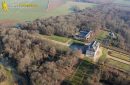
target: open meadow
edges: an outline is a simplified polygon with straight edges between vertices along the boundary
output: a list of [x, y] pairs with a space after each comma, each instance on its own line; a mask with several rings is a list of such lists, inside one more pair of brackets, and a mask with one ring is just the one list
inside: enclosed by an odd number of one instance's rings
[[130, 6], [130, 0], [114, 0], [114, 3], [125, 5]]
[[[31, 4], [32, 3], [37, 5], [37, 7], [31, 7], [29, 8], [25, 7], [19, 8], [21, 7], [16, 8], [18, 7], [14, 8], [16, 7], [9, 7], [9, 10], [6, 12], [3, 11], [1, 7], [0, 10], [0, 21], [5, 20], [22, 21], [30, 21], [34, 20], [38, 18], [47, 18], [51, 16], [65, 15], [71, 13], [72, 11], [70, 9], [71, 7], [76, 6], [80, 8], [81, 9], [92, 7], [96, 6], [95, 5], [95, 4], [90, 3], [74, 2], [66, 0], [62, 0], [62, 3], [61, 0], [60, 0], [59, 4], [53, 4], [55, 3], [53, 2], [49, 4], [51, 6], [48, 6], [48, 0], [42, 0], [44, 1], [39, 0], [35, 1], [36, 0], [32, 0]], [[10, 2], [11, 4], [14, 2]], [[56, 0], [57, 2], [58, 3], [58, 0]], [[24, 1], [22, 4], [25, 3]]]

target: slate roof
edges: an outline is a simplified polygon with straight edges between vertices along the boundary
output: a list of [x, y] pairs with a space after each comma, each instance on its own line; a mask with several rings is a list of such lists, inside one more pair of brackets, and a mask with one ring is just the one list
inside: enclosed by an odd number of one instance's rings
[[89, 46], [87, 50], [95, 52], [96, 51], [98, 46], [99, 46], [99, 42], [95, 41], [93, 41]]
[[81, 38], [85, 38], [89, 36], [91, 32], [92, 31], [79, 31], [81, 32], [77, 35], [75, 36]]

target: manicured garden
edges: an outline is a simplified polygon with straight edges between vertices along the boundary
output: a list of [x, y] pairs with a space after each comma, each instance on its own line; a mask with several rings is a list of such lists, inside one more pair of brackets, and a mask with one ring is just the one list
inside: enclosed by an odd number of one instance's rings
[[108, 59], [107, 58], [106, 63], [108, 66], [112, 66], [113, 68], [117, 68], [126, 72], [130, 72], [130, 65], [123, 63], [112, 59]]
[[73, 85], [82, 85], [84, 78], [88, 77], [92, 77], [91, 76], [94, 72], [94, 64], [91, 63], [85, 60], [84, 59], [78, 67], [76, 71], [73, 76], [72, 76], [70, 80]]
[[109, 53], [108, 51], [109, 55], [123, 60], [130, 62], [130, 55], [124, 54], [120, 52], [114, 51], [109, 51]]
[[101, 46], [102, 52], [102, 57], [101, 55], [98, 61], [99, 64], [105, 63], [103, 62], [105, 61], [107, 57], [108, 51], [106, 48], [102, 47]]

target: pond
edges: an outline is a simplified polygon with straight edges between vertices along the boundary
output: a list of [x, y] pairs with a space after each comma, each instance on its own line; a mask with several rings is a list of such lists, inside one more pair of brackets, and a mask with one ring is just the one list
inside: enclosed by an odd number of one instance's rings
[[74, 51], [79, 50], [83, 51], [81, 52], [84, 53], [87, 46], [83, 44], [76, 43], [72, 43], [69, 47]]

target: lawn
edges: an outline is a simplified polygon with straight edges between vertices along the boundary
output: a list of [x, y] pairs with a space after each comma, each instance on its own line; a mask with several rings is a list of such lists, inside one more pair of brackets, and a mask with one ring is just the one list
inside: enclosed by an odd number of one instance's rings
[[72, 39], [70, 43], [77, 43], [82, 45], [83, 43], [84, 45], [84, 42], [79, 40], [73, 39]]
[[[64, 0], [62, 1], [68, 1], [64, 4], [60, 5], [60, 6], [53, 9], [47, 10], [46, 11], [48, 0], [41, 0], [43, 1], [39, 0], [35, 1], [36, 0], [32, 1], [38, 5], [38, 7], [30, 8], [9, 8], [9, 11], [7, 13], [3, 12], [0, 12], [0, 20], [8, 20], [23, 21], [30, 21], [34, 20], [38, 18], [47, 18], [51, 16], [55, 16], [64, 15], [71, 13], [70, 7], [71, 8], [72, 6], [76, 6], [80, 8], [81, 9], [93, 7], [97, 6], [96, 5], [91, 3], [87, 3], [75, 2]], [[1, 8], [0, 11], [2, 11]]]
[[102, 47], [101, 47], [102, 51], [102, 56], [99, 58], [98, 63], [102, 64], [102, 62], [103, 64], [106, 59], [108, 52], [108, 51], [106, 48]]
[[130, 65], [126, 64], [123, 63], [112, 59], [107, 59], [106, 64], [115, 68], [117, 68], [127, 72], [130, 72]]
[[96, 40], [101, 41], [108, 36], [108, 32], [106, 31], [101, 30], [98, 34], [97, 36], [96, 34]]
[[46, 38], [60, 42], [65, 43], [71, 39], [69, 38], [64, 37], [53, 35], [51, 36], [45, 36]]
[[130, 62], [130, 55], [127, 55], [119, 52], [113, 51], [108, 52], [111, 53], [108, 55], [110, 55], [117, 58]]
[[60, 36], [58, 36], [54, 35], [50, 36], [45, 35], [43, 36], [49, 39], [54, 40], [59, 42], [71, 44], [74, 43], [84, 44], [84, 42], [74, 39]]

